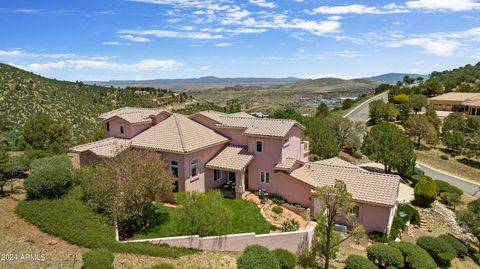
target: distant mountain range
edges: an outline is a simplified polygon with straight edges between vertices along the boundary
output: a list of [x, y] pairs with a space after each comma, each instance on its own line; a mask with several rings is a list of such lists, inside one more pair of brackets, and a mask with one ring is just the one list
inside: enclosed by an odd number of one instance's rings
[[121, 80], [99, 81], [84, 81], [88, 84], [95, 84], [101, 86], [128, 87], [126, 86], [135, 87], [149, 87], [164, 88], [182, 90], [197, 90], [217, 88], [221, 88], [238, 85], [247, 86], [271, 86], [288, 84], [301, 81], [303, 80], [295, 77], [277, 78], [257, 78], [253, 77], [241, 78], [221, 78], [213, 76], [205, 76], [207, 77], [180, 79], [164, 79], [142, 80]]
[[403, 81], [404, 76], [408, 75], [408, 76], [413, 78], [422, 77], [426, 80], [429, 78], [429, 75], [420, 74], [408, 73], [386, 73], [388, 74], [384, 74], [372, 77], [366, 78], [367, 79], [380, 82], [383, 83], [391, 84], [395, 84], [399, 81]]
[[[121, 80], [99, 81], [85, 81], [86, 84], [93, 84], [101, 86], [128, 87], [148, 87], [163, 88], [177, 90], [193, 90], [222, 89], [225, 87], [231, 87], [236, 85], [247, 86], [258, 86], [265, 87], [285, 85], [310, 81], [310, 79], [302, 79], [294, 77], [276, 78], [255, 77], [235, 78], [221, 78], [213, 76], [206, 76], [206, 77], [179, 79], [163, 79], [141, 80]], [[371, 80], [376, 82], [394, 84], [398, 81], [403, 79], [405, 75], [415, 78], [420, 76], [427, 80], [430, 75], [401, 73], [389, 73], [367, 78], [363, 78], [360, 80]], [[325, 81], [332, 82], [333, 78], [324, 78]]]

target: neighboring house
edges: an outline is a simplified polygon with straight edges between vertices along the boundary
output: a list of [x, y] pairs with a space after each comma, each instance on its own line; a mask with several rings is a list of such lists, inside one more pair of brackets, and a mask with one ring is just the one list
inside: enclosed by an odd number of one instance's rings
[[257, 118], [244, 112], [229, 114], [210, 111], [199, 112], [189, 117], [155, 109], [124, 108], [103, 114], [99, 117], [104, 123], [107, 139], [72, 148], [71, 151], [78, 153], [81, 165], [101, 161], [114, 155], [126, 148], [152, 149], [160, 153], [169, 168], [177, 178], [176, 189], [180, 191], [205, 191], [216, 188], [239, 198], [243, 197], [247, 190], [254, 191], [263, 189], [272, 194], [280, 195], [290, 202], [299, 204], [310, 209], [313, 214], [320, 211], [315, 201], [315, 187], [333, 184], [335, 179], [343, 180], [357, 205], [354, 211], [356, 221], [362, 224], [368, 232], [375, 231], [389, 232], [396, 210], [398, 191], [400, 178], [396, 176], [369, 172], [337, 158], [308, 163], [309, 142], [302, 140], [303, 126], [296, 121], [275, 119]]
[[429, 99], [430, 104], [432, 105], [435, 110], [444, 111], [451, 111], [464, 112], [468, 115], [476, 116], [480, 116], [480, 93], [473, 93], [453, 92], [444, 94]]

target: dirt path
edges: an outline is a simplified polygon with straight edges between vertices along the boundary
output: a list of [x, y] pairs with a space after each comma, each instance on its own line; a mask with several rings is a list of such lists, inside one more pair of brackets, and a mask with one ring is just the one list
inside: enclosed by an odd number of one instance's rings
[[47, 234], [41, 231], [35, 226], [28, 223], [15, 214], [14, 210], [19, 200], [23, 199], [23, 195], [19, 194], [0, 199], [0, 268], [81, 268], [81, 249], [62, 240]]

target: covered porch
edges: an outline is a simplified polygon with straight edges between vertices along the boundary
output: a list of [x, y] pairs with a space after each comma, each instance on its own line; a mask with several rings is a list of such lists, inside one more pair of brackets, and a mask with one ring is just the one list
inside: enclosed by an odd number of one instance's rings
[[235, 198], [243, 198], [248, 180], [248, 165], [254, 158], [253, 154], [249, 153], [245, 147], [233, 146], [227, 146], [211, 160], [206, 164], [206, 168], [213, 170], [212, 176], [213, 176], [214, 187], [220, 190], [226, 197]]

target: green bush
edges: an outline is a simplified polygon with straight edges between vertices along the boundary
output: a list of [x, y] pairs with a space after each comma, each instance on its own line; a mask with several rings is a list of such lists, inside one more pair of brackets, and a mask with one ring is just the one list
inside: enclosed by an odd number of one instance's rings
[[422, 179], [423, 175], [414, 175], [411, 177], [412, 185], [415, 186], [417, 184], [421, 177]]
[[445, 154], [442, 154], [441, 157], [441, 159], [446, 160], [450, 159], [449, 158], [449, 156]]
[[297, 264], [302, 267], [305, 268], [313, 268], [317, 267], [316, 254], [315, 252], [311, 251], [312, 252], [307, 251], [303, 251], [297, 255]]
[[415, 202], [419, 205], [425, 207], [430, 207], [431, 205], [435, 200], [438, 194], [438, 187], [437, 185], [431, 177], [423, 176], [425, 177], [420, 178], [419, 182], [416, 185], [414, 189]]
[[447, 192], [443, 192], [441, 193], [440, 194], [440, 201], [444, 204], [448, 205], [453, 206], [457, 205], [461, 200], [460, 196], [456, 193]]
[[420, 215], [417, 209], [414, 208], [408, 204], [403, 204], [399, 205], [397, 212], [402, 212], [406, 214], [402, 219], [403, 219], [406, 224], [409, 220], [411, 222], [409, 223], [416, 225], [420, 225]]
[[367, 249], [367, 253], [368, 259], [378, 266], [382, 268], [386, 268], [390, 266], [393, 266], [397, 268], [402, 268], [404, 265], [404, 259], [402, 253], [399, 249], [387, 245], [381, 244], [372, 244]]
[[25, 181], [25, 187], [28, 199], [54, 199], [59, 198], [66, 194], [72, 185], [72, 165], [69, 159], [66, 155], [57, 155], [59, 156], [47, 157], [33, 161], [31, 165], [31, 171], [28, 177]]
[[468, 248], [460, 241], [451, 235], [445, 234], [438, 236], [439, 239], [443, 240], [448, 244], [454, 248], [458, 257], [462, 258], [468, 255]]
[[384, 243], [388, 242], [388, 237], [382, 232], [377, 231], [373, 231], [368, 234], [368, 238], [376, 242]]
[[476, 253], [475, 255], [474, 253], [474, 261], [478, 264], [480, 264], [480, 253]]
[[435, 182], [437, 185], [439, 189], [439, 193], [446, 192], [455, 193], [459, 195], [463, 195], [463, 191], [457, 187], [456, 187], [452, 185], [447, 182], [439, 180], [435, 180]]
[[169, 264], [165, 264], [165, 263], [163, 264], [155, 265], [149, 268], [150, 269], [175, 269], [175, 267]]
[[106, 269], [113, 268], [113, 264], [114, 258], [112, 252], [106, 249], [94, 249], [87, 252], [83, 255], [82, 256], [83, 260], [83, 264], [82, 268], [85, 269]]
[[299, 228], [299, 223], [297, 220], [293, 219], [290, 219], [283, 222], [282, 221], [281, 228], [282, 232], [286, 232], [297, 231]]
[[287, 250], [283, 249], [276, 249], [272, 251], [272, 253], [277, 259], [280, 265], [280, 269], [294, 269], [297, 261], [295, 255]]
[[438, 266], [442, 267], [446, 267], [450, 266], [450, 261], [456, 257], [456, 250], [445, 241], [441, 239], [433, 237], [427, 236], [423, 236], [418, 238], [416, 242], [418, 246], [422, 247], [424, 249], [433, 257]]
[[394, 217], [393, 221], [392, 226], [389, 237], [391, 240], [395, 240], [403, 229], [405, 228], [405, 222], [398, 214]]
[[283, 204], [287, 202], [283, 197], [276, 195], [271, 195], [269, 198], [272, 202], [278, 205], [279, 205]]
[[436, 269], [436, 264], [433, 258], [429, 255], [427, 251], [420, 247], [411, 243], [405, 242], [391, 242], [390, 245], [400, 250], [405, 258], [405, 267], [411, 269]]
[[237, 258], [237, 268], [240, 269], [280, 269], [280, 264], [276, 257], [266, 248], [262, 246], [258, 245], [253, 245], [246, 247], [242, 255]]
[[115, 230], [112, 223], [105, 217], [96, 213], [80, 200], [81, 192], [76, 188], [60, 199], [50, 200], [26, 200], [19, 203], [15, 210], [16, 213], [30, 223], [36, 226], [44, 232], [56, 237], [58, 237], [72, 244], [90, 249], [101, 248], [107, 249], [115, 253], [127, 253], [160, 257], [166, 257], [174, 258], [199, 252], [191, 249], [169, 247], [164, 245], [156, 245], [145, 243], [128, 244], [116, 242], [115, 237]]
[[273, 212], [277, 214], [281, 214], [283, 212], [283, 208], [279, 206], [274, 206], [272, 209]]
[[349, 255], [345, 261], [345, 269], [379, 269], [376, 265], [366, 258], [361, 256], [355, 255]]

